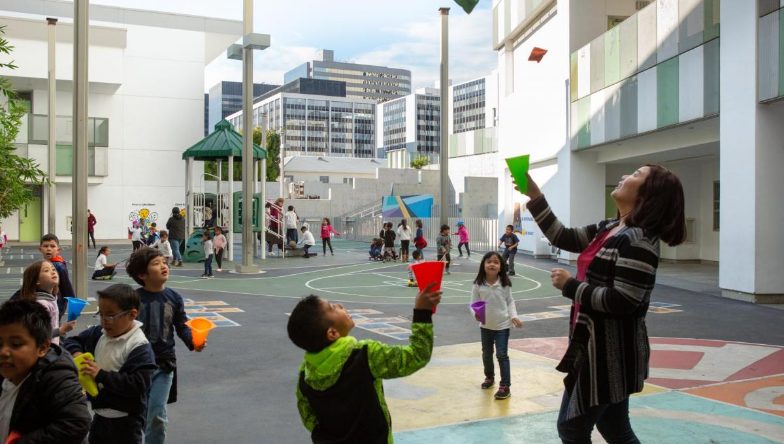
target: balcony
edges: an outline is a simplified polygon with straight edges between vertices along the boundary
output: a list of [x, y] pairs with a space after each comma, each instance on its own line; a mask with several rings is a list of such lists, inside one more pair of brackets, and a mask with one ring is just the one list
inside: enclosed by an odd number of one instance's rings
[[657, 0], [572, 54], [570, 59], [571, 149], [576, 150], [612, 142], [714, 116], [719, 113], [719, 0]]
[[[47, 167], [48, 159], [46, 153], [46, 146], [49, 140], [48, 115], [27, 114], [22, 117], [22, 125], [16, 140], [17, 149], [20, 155], [34, 159], [43, 167]], [[88, 172], [90, 176], [104, 177], [108, 175], [108, 148], [109, 120], [105, 118], [88, 118]], [[73, 171], [73, 119], [69, 116], [57, 116], [55, 124], [56, 128], [56, 176], [71, 176]]]
[[491, 127], [489, 128], [481, 128], [456, 134], [449, 134], [449, 158], [468, 156], [472, 155], [489, 153], [498, 151], [497, 127]]
[[758, 99], [760, 103], [784, 99], [784, 0], [779, 1], [767, 0], [759, 0], [758, 53]]

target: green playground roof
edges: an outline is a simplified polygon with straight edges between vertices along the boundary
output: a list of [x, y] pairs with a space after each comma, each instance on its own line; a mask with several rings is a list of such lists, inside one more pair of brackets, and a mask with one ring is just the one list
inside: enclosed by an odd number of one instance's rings
[[[190, 157], [200, 161], [228, 160], [229, 156], [233, 156], [238, 159], [242, 159], [242, 142], [243, 136], [234, 129], [230, 123], [224, 119], [215, 125], [214, 131], [206, 137], [183, 152], [182, 158], [185, 159]], [[266, 150], [253, 143], [253, 159], [263, 159], [267, 158]]]

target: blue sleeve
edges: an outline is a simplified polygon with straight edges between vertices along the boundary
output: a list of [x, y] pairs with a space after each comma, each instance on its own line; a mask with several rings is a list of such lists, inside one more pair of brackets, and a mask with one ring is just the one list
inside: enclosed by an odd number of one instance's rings
[[113, 371], [100, 370], [95, 379], [99, 383], [103, 384], [105, 390], [109, 392], [114, 396], [137, 398], [140, 394], [145, 393], [149, 390], [153, 373], [156, 369], [154, 354], [149, 343], [137, 347], [131, 351], [122, 367], [117, 372]]
[[518, 236], [513, 234], [513, 239], [514, 243], [519, 243], [520, 240], [519, 240]]
[[93, 326], [83, 331], [76, 336], [68, 337], [62, 346], [72, 355], [77, 352], [84, 353], [88, 352], [94, 354], [97, 343], [102, 334], [102, 326]]
[[191, 352], [194, 348], [192, 337], [192, 333], [190, 327], [185, 324], [188, 320], [184, 307], [184, 302], [182, 297], [176, 292], [172, 290], [173, 296], [174, 296], [175, 308], [173, 323], [177, 334]]
[[66, 297], [76, 297], [70, 280], [68, 271], [67, 266], [63, 263], [59, 262], [55, 262], [54, 265], [58, 272], [59, 279], [59, 283], [58, 285], [60, 294], [63, 298]]

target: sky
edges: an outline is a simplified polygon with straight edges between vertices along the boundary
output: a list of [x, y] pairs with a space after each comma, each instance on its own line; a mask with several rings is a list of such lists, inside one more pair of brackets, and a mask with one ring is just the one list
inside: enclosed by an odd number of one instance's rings
[[[284, 1], [254, 0], [254, 32], [271, 34], [272, 47], [254, 54], [254, 83], [281, 84], [285, 72], [307, 61], [314, 60], [320, 49], [334, 49], [335, 60], [378, 65], [411, 70], [413, 87], [434, 86], [439, 77], [440, 49], [440, 22], [438, 8], [450, 7], [449, 28], [450, 38], [449, 59], [449, 72], [454, 84], [487, 75], [497, 67], [497, 55], [491, 46], [492, 19], [491, 12], [492, 0], [482, 0], [469, 16], [451, 0], [400, 0], [393, 2], [383, 2], [375, 0], [290, 0]], [[91, 3], [238, 20], [242, 19], [243, 0], [91, 0]], [[241, 63], [221, 56], [205, 68], [205, 92], [221, 80], [242, 81]]]

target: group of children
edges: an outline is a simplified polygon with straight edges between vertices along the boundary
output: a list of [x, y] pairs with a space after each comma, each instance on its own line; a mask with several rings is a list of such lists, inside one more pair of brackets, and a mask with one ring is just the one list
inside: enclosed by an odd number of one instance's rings
[[[200, 352], [206, 344], [194, 347], [182, 296], [165, 286], [168, 276], [168, 261], [160, 250], [144, 247], [133, 253], [126, 264], [127, 273], [141, 286], [135, 290], [127, 284], [116, 284], [97, 292], [99, 325], [87, 329], [75, 337], [65, 337], [76, 326], [76, 321], [61, 323], [61, 316], [68, 311], [66, 296], [74, 296], [66, 264], [59, 255], [59, 240], [52, 233], [42, 237], [39, 248], [44, 259], [26, 267], [21, 289], [0, 307], [0, 442], [81, 444], [87, 436], [89, 443], [133, 443], [162, 444], [165, 439], [167, 422], [166, 404], [176, 401], [176, 359], [174, 337], [175, 332], [190, 350]], [[93, 379], [99, 392], [85, 396], [79, 377]], [[87, 353], [78, 366], [73, 359]], [[108, 255], [109, 247], [103, 247], [100, 254]]]
[[[313, 443], [330, 442], [373, 443], [392, 442], [391, 416], [384, 395], [382, 380], [407, 376], [424, 367], [430, 360], [433, 348], [433, 313], [441, 298], [441, 291], [432, 292], [433, 281], [415, 299], [409, 346], [393, 346], [371, 340], [359, 341], [350, 335], [354, 322], [341, 303], [332, 303], [313, 294], [302, 299], [291, 313], [287, 328], [290, 340], [306, 352], [299, 368], [296, 389], [297, 406], [303, 424], [310, 433]], [[512, 284], [507, 273], [502, 256], [497, 252], [489, 252], [483, 256], [472, 290], [471, 302], [486, 301], [484, 322], [480, 326], [484, 380], [478, 385], [483, 389], [489, 389], [495, 385], [494, 350], [500, 369], [500, 381], [494, 397], [499, 401], [510, 397], [511, 375], [508, 346], [511, 327], [522, 328], [522, 323], [518, 317], [511, 291]], [[443, 225], [440, 237], [448, 237], [449, 226]], [[472, 312], [477, 322], [482, 322], [481, 317]], [[414, 260], [421, 260], [421, 256], [415, 252]], [[440, 254], [449, 254], [440, 250]]]

